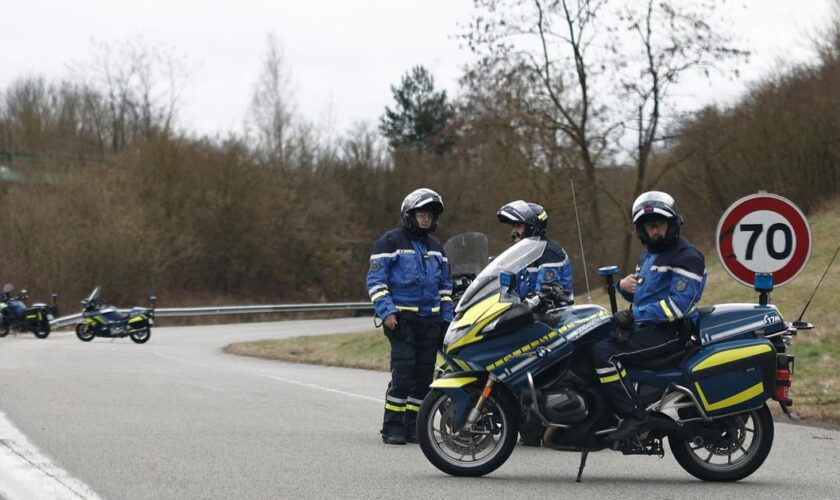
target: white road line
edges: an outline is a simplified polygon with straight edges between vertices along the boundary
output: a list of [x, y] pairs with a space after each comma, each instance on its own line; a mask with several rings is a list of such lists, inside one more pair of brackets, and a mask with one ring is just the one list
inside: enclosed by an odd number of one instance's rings
[[270, 375], [260, 374], [261, 377], [283, 382], [302, 386], [339, 394], [353, 397], [378, 403], [384, 404], [384, 400], [382, 399], [340, 390], [318, 385]]
[[[375, 402], [380, 404], [384, 404], [384, 399], [377, 398], [318, 385], [266, 374], [255, 374], [255, 375], [273, 380], [302, 386], [339, 394]], [[153, 351], [154, 354], [160, 357], [196, 366], [205, 367], [209, 367], [209, 365], [184, 359], [169, 355], [164, 354], [158, 351]]]
[[24, 500], [45, 498], [54, 499], [99, 499], [100, 497], [81, 481], [71, 476], [65, 471], [55, 465], [33, 445], [28, 440], [6, 417], [4, 413], [0, 412], [0, 498], [11, 500], [24, 499]]

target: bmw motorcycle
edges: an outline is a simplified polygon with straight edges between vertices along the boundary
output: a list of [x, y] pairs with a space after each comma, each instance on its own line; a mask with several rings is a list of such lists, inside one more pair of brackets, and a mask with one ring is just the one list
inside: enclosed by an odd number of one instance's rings
[[0, 314], [2, 321], [0, 328], [0, 337], [6, 337], [12, 330], [30, 332], [34, 334], [37, 338], [44, 339], [48, 337], [51, 331], [50, 321], [54, 319], [56, 307], [51, 307], [44, 303], [35, 303], [31, 307], [27, 307], [25, 302], [28, 298], [27, 289], [22, 289], [20, 296], [13, 296], [14, 286], [6, 283], [0, 296]]
[[76, 334], [79, 339], [85, 342], [91, 341], [94, 337], [119, 338], [130, 336], [135, 343], [142, 344], [149, 340], [154, 323], [156, 296], [148, 297], [152, 307], [135, 307], [126, 313], [119, 311], [115, 306], [107, 304], [101, 296], [100, 287], [96, 287], [88, 297], [80, 302], [83, 306], [82, 319], [76, 326]]
[[[416, 419], [419, 443], [427, 459], [441, 471], [454, 476], [483, 476], [503, 465], [515, 448], [518, 433], [537, 433], [544, 448], [582, 453], [577, 480], [581, 477], [588, 452], [608, 449], [631, 455], [665, 456], [665, 437], [676, 461], [690, 474], [705, 481], [738, 481], [761, 467], [773, 444], [774, 428], [767, 401], [776, 399], [787, 416], [794, 418], [788, 393], [793, 369], [792, 340], [797, 331], [814, 327], [806, 322], [785, 323], [776, 307], [765, 300], [773, 283], [763, 287], [760, 304], [723, 304], [702, 308], [698, 327], [687, 333], [685, 349], [665, 358], [621, 362], [626, 371], [625, 381], [634, 385], [655, 427], [627, 441], [612, 441], [607, 437], [620, 423], [596, 376], [589, 357], [592, 344], [608, 337], [615, 326], [610, 312], [596, 304], [555, 307], [552, 297], [541, 294], [522, 302], [516, 293], [516, 273], [541, 255], [546, 243], [530, 237], [510, 247], [481, 271], [462, 296], [437, 358], [435, 378]], [[618, 267], [600, 269], [610, 286]], [[614, 291], [610, 301], [615, 310]]]

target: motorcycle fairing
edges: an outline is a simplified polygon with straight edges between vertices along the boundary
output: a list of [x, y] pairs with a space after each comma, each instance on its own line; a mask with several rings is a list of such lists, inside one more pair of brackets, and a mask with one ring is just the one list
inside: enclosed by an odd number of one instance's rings
[[447, 333], [447, 337], [466, 329], [468, 333], [453, 341], [446, 345], [446, 352], [452, 352], [465, 346], [480, 341], [482, 338], [481, 333], [482, 329], [495, 319], [514, 305], [512, 302], [505, 302], [501, 301], [501, 293], [496, 293], [481, 301], [462, 313], [452, 322]]
[[726, 340], [732, 340], [744, 338], [754, 338], [756, 332], [761, 333], [765, 336], [783, 331], [786, 327], [781, 315], [775, 305], [760, 305], [744, 303], [716, 305], [712, 312], [701, 317], [699, 323], [700, 338], [703, 345], [714, 343]]

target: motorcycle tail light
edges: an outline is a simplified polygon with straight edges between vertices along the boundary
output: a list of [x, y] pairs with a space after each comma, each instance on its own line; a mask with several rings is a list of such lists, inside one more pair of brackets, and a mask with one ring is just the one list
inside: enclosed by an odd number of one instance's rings
[[789, 400], [789, 392], [791, 384], [791, 375], [790, 370], [786, 367], [779, 367], [776, 371], [776, 383], [774, 399], [778, 401], [784, 402]]

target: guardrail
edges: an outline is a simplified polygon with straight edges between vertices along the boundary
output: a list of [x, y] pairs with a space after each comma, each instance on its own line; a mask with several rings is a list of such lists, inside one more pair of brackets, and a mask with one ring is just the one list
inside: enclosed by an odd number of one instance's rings
[[[155, 308], [155, 317], [174, 317], [205, 316], [237, 314], [273, 313], [296, 312], [309, 312], [355, 310], [373, 310], [373, 305], [369, 302], [348, 302], [344, 303], [283, 304], [277, 305], [212, 306], [208, 307], [178, 308]], [[82, 317], [81, 313], [56, 318], [50, 322], [52, 328], [59, 328], [77, 323]], [[131, 309], [118, 309], [122, 313], [128, 313]]]

